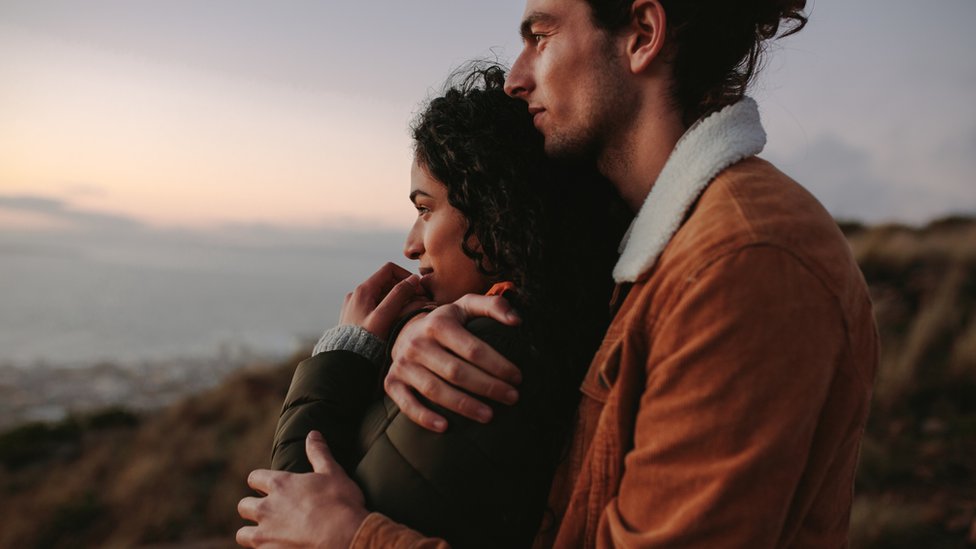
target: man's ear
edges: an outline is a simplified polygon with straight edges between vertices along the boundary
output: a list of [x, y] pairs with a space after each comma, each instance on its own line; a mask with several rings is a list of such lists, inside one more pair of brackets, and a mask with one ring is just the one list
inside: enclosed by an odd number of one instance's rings
[[630, 62], [630, 69], [632, 73], [639, 74], [647, 70], [650, 66], [660, 55], [665, 43], [667, 24], [665, 11], [659, 0], [635, 0], [631, 7], [631, 19], [626, 52]]

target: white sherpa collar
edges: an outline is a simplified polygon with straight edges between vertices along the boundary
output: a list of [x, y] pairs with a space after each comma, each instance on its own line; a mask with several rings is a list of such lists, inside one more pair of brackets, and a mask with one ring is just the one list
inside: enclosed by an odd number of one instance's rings
[[738, 161], [761, 152], [766, 142], [766, 135], [760, 122], [757, 104], [753, 99], [747, 97], [696, 122], [679, 140], [621, 243], [622, 252], [613, 273], [616, 283], [634, 282], [644, 273], [653, 267], [659, 255], [678, 229], [688, 209], [718, 173]]

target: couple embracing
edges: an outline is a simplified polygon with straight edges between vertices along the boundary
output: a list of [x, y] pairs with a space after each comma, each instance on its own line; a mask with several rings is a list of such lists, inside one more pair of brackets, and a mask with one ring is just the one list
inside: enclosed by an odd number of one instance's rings
[[803, 28], [805, 0], [528, 0], [520, 31], [525, 46], [506, 77], [498, 67], [479, 67], [458, 78], [420, 114], [413, 127], [414, 153], [409, 196], [418, 213], [403, 253], [419, 263], [420, 277], [390, 263], [348, 295], [337, 327], [325, 333], [311, 358], [297, 368], [276, 432], [272, 470], [253, 471], [247, 483], [265, 496], [242, 499], [239, 514], [257, 524], [239, 529], [238, 542], [245, 546], [426, 547], [845, 547], [857, 458], [878, 358], [878, 342], [866, 285], [835, 222], [802, 187], [757, 155], [766, 143], [756, 103], [745, 95], [769, 40]]

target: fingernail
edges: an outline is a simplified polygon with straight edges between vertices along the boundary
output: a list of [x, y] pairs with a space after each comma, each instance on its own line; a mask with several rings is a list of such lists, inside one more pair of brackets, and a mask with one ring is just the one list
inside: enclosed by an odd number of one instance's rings
[[432, 422], [435, 430], [439, 432], [443, 432], [446, 428], [447, 427], [446, 422], [442, 419], [436, 419]]
[[319, 441], [323, 440], [321, 433], [317, 431], [313, 430], [308, 433], [308, 438], [315, 441]]
[[515, 404], [518, 400], [518, 392], [514, 390], [510, 390], [505, 393], [504, 397], [507, 404]]
[[522, 320], [520, 316], [514, 311], [509, 311], [506, 316], [507, 319], [512, 322], [518, 323]]

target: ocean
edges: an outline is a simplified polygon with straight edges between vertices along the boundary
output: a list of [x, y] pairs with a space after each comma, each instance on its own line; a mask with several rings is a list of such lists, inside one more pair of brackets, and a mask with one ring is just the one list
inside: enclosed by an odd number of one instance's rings
[[285, 355], [336, 323], [344, 295], [386, 261], [399, 259], [398, 264], [411, 267], [400, 253], [403, 235], [391, 232], [287, 230], [254, 226], [207, 232], [153, 230], [140, 226], [86, 231], [0, 231], [0, 365], [24, 368], [39, 364], [76, 367], [103, 362], [122, 363], [216, 356], [241, 351], [245, 354]]
[[308, 350], [324, 330], [336, 324], [344, 296], [385, 262], [393, 260], [409, 268], [401, 254], [403, 234], [379, 231], [303, 230], [243, 225], [214, 231], [173, 231], [123, 223], [69, 230], [23, 231], [0, 229], [0, 429], [32, 421], [58, 421], [74, 413], [82, 414], [108, 408], [155, 409], [219, 383], [226, 375], [242, 368], [275, 364], [301, 350]]

